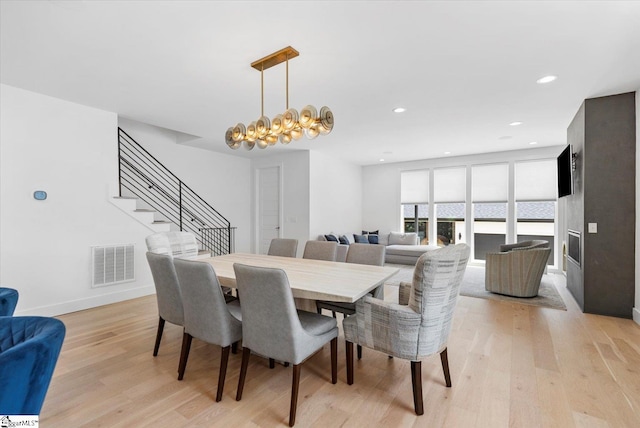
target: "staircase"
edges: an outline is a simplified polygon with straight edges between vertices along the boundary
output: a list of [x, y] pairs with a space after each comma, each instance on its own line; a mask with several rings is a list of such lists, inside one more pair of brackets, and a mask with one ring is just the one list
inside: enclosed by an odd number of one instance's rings
[[185, 184], [122, 129], [118, 127], [119, 167], [119, 183], [118, 196], [111, 199], [112, 203], [154, 232], [177, 230], [190, 232], [195, 235], [202, 250], [210, 253], [215, 256], [234, 252], [235, 228], [231, 226], [229, 221]]

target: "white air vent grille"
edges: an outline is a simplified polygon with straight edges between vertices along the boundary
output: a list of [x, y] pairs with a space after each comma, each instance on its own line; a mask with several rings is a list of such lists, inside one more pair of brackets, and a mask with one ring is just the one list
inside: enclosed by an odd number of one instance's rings
[[92, 287], [99, 287], [121, 283], [135, 280], [134, 271], [134, 244], [126, 244], [124, 245], [102, 246], [92, 247], [93, 275]]

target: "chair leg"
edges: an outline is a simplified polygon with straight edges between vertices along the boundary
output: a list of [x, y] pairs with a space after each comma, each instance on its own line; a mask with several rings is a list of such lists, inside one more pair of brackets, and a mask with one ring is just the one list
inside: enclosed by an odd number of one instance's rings
[[155, 343], [153, 354], [154, 357], [157, 356], [161, 340], [164, 327], [165, 323], [165, 320], [161, 317], [159, 317], [156, 340]]
[[237, 354], [238, 347], [238, 343], [240, 342], [233, 342], [231, 346], [231, 351], [233, 354]]
[[362, 356], [362, 346], [358, 344], [357, 347], [357, 356], [358, 360], [361, 360]]
[[183, 336], [182, 347], [179, 364], [178, 373], [178, 380], [182, 380], [184, 375], [189, 354], [192, 340], [192, 336], [184, 331]]
[[269, 358], [269, 368], [272, 369], [275, 367], [275, 360], [273, 358]]
[[229, 357], [230, 346], [225, 346], [227, 347], [222, 347], [221, 352], [221, 357], [219, 373], [218, 384], [217, 389], [216, 402], [221, 401], [222, 397], [227, 368]]
[[242, 397], [243, 389], [245, 381], [247, 369], [251, 352], [250, 348], [244, 347], [243, 348], [242, 360], [236, 398], [236, 401], [240, 401]]
[[336, 316], [336, 312], [334, 311], [332, 311], [332, 315], [334, 319], [338, 318]]
[[354, 383], [353, 354], [353, 343], [346, 340], [346, 359], [347, 377], [347, 381], [348, 385], [352, 385]]
[[295, 423], [297, 404], [299, 385], [301, 365], [299, 364], [294, 364], [293, 367], [292, 385], [291, 400], [290, 410], [289, 425], [291, 427], [293, 427]]
[[424, 413], [423, 406], [422, 383], [421, 370], [421, 361], [411, 361], [411, 370], [413, 391], [414, 405], [415, 411], [417, 415], [421, 415]]
[[332, 380], [332, 384], [336, 384], [337, 382], [337, 337], [331, 340], [331, 366]]
[[447, 349], [446, 347], [440, 354], [441, 361], [445, 378], [446, 385], [447, 387], [451, 387], [452, 385], [450, 375], [448, 360]]

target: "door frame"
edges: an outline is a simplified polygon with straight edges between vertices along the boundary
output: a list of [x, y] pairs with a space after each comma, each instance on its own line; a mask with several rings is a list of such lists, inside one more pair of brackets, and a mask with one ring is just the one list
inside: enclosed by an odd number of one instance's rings
[[262, 170], [276, 168], [278, 169], [278, 208], [279, 212], [278, 221], [279, 224], [278, 237], [282, 238], [284, 229], [283, 200], [283, 163], [279, 162], [280, 163], [266, 164], [255, 167], [254, 172], [254, 199], [253, 203], [254, 207], [253, 212], [254, 234], [253, 251], [256, 255], [260, 253], [260, 204], [260, 179]]

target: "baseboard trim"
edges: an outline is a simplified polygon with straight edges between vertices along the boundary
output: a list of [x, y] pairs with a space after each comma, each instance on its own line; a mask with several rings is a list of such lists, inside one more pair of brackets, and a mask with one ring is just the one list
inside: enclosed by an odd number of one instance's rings
[[141, 297], [155, 293], [155, 287], [151, 285], [121, 291], [70, 301], [58, 303], [51, 305], [23, 309], [16, 311], [15, 315], [20, 316], [44, 316], [51, 317], [70, 313], [114, 303]]
[[633, 319], [636, 323], [640, 325], [640, 309], [638, 308], [633, 308], [632, 314], [633, 312]]

